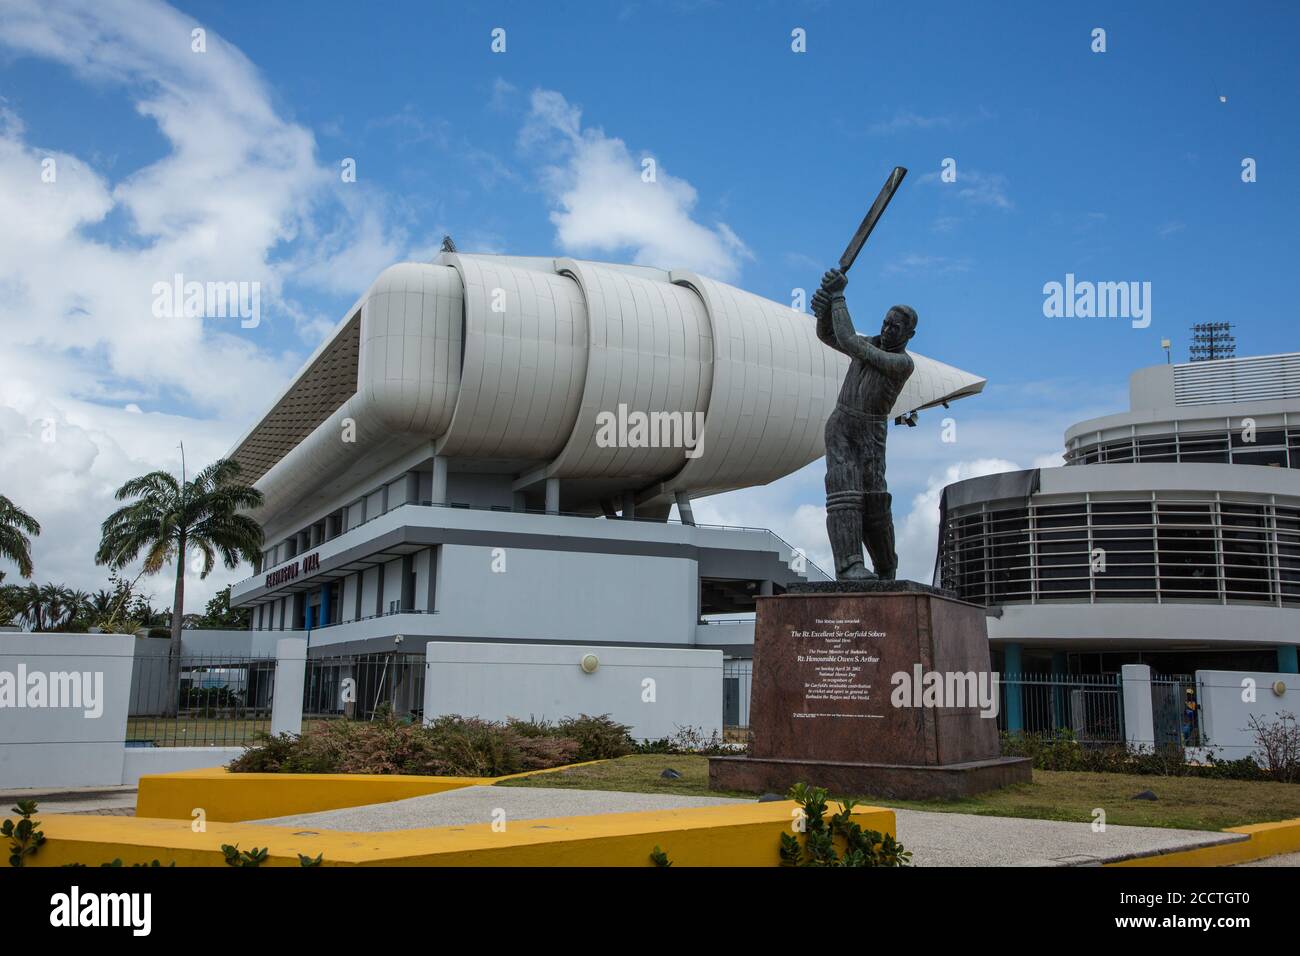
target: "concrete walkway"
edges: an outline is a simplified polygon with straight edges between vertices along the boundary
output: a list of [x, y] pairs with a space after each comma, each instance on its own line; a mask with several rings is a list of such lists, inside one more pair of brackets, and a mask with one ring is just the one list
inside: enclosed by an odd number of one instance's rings
[[1146, 854], [1181, 850], [1244, 839], [1243, 835], [1210, 831], [1107, 825], [1104, 832], [1093, 832], [1091, 824], [1030, 819], [896, 809], [898, 838], [913, 854], [914, 866], [1063, 866], [1094, 865]]
[[[1090, 865], [1148, 853], [1191, 848], [1242, 839], [1241, 835], [1150, 827], [1108, 826], [1103, 833], [1094, 833], [1090, 824], [961, 814], [896, 810], [899, 840], [913, 852], [913, 864], [919, 866], [1057, 866]], [[747, 800], [567, 789], [477, 786], [389, 803], [262, 820], [264, 824], [308, 829], [362, 831], [384, 831], [493, 822], [503, 810], [505, 822], [554, 817], [600, 814], [752, 802]]]
[[61, 789], [14, 789], [0, 791], [0, 817], [11, 815], [11, 809], [18, 800], [37, 800], [37, 817], [44, 813], [112, 815], [119, 816], [134, 816], [137, 794], [137, 786], [125, 786]]

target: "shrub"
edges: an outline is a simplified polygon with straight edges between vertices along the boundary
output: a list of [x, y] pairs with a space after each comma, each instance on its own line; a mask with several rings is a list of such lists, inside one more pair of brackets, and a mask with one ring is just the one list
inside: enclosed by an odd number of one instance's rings
[[584, 714], [574, 718], [565, 718], [559, 722], [557, 730], [559, 736], [577, 741], [579, 748], [575, 758], [579, 762], [621, 757], [633, 753], [636, 742], [630, 737], [630, 727], [613, 721], [607, 714], [593, 717]]
[[826, 820], [828, 790], [799, 783], [791, 788], [788, 795], [803, 811], [802, 821], [805, 838], [802, 846], [797, 836], [787, 833], [781, 833], [779, 854], [782, 866], [811, 867], [909, 867], [912, 854], [894, 839], [892, 835], [864, 829], [851, 818], [856, 801], [840, 800], [841, 810]]
[[319, 722], [305, 729], [302, 735], [262, 735], [260, 741], [229, 764], [231, 772], [261, 772], [497, 776], [560, 766], [582, 758], [580, 742], [552, 727], [550, 735], [537, 732], [544, 725], [514, 721], [502, 723], [452, 715], [438, 718], [427, 727], [383, 713], [373, 721], [332, 720]]
[[705, 756], [735, 755], [742, 752], [744, 748], [727, 744], [722, 736], [715, 731], [706, 737], [701, 728], [688, 726], [677, 728], [673, 736], [639, 742], [635, 749], [638, 754], [659, 754], [670, 755], [689, 754]]
[[1252, 714], [1248, 726], [1254, 733], [1256, 748], [1255, 755], [1260, 765], [1272, 778], [1283, 782], [1294, 783], [1300, 781], [1300, 726], [1294, 713], [1288, 712], [1278, 712], [1276, 721], [1264, 721]]
[[1054, 735], [1046, 738], [1032, 733], [1001, 733], [1001, 751], [1003, 755], [1030, 758], [1035, 769], [1044, 770], [1210, 778], [1242, 780], [1278, 780], [1284, 782], [1298, 782], [1300, 771], [1290, 776], [1284, 771], [1272, 767], [1267, 760], [1256, 761], [1249, 758], [1226, 760], [1215, 747], [1202, 747], [1203, 759], [1196, 763], [1189, 763], [1184, 749], [1176, 744], [1158, 747], [1117, 745], [1087, 746], [1080, 744], [1069, 729], [1058, 729]]

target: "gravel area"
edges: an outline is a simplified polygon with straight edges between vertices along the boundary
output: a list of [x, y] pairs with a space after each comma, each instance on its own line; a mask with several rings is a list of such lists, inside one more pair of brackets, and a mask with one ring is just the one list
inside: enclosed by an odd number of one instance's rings
[[[1093, 832], [1090, 824], [961, 814], [897, 810], [899, 837], [918, 866], [1062, 866], [1095, 864], [1150, 852], [1165, 852], [1239, 839], [1238, 835], [1151, 827], [1109, 826], [1101, 833]], [[750, 802], [746, 800], [552, 788], [474, 787], [382, 804], [262, 820], [263, 824], [325, 830], [386, 831], [493, 822], [495, 812], [504, 811], [506, 821], [691, 807]]]
[[1241, 835], [1197, 830], [1108, 825], [1103, 832], [1094, 832], [1090, 823], [1082, 823], [898, 809], [897, 814], [898, 839], [913, 852], [913, 864], [919, 866], [1054, 866], [1093, 865], [1148, 853], [1185, 849], [1241, 839]]
[[387, 803], [276, 818], [257, 821], [269, 825], [303, 827], [326, 830], [363, 831], [386, 831], [493, 822], [496, 810], [505, 810], [505, 821], [710, 806], [751, 801], [726, 798], [680, 796], [571, 789], [474, 786], [466, 788]]

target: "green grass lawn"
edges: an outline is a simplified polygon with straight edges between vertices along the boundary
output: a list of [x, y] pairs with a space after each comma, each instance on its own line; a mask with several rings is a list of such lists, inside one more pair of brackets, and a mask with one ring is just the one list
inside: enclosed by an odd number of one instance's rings
[[128, 720], [126, 740], [130, 742], [149, 742], [158, 747], [212, 746], [241, 746], [254, 743], [258, 733], [270, 731], [270, 717], [248, 719], [189, 717], [183, 715], [175, 718], [159, 717], [132, 717]]
[[[1034, 770], [1032, 782], [957, 801], [905, 801], [854, 795], [877, 805], [923, 810], [1086, 822], [1092, 822], [1094, 808], [1104, 808], [1108, 824], [1215, 830], [1252, 823], [1300, 818], [1300, 785], [1198, 778], [1041, 771]], [[753, 796], [708, 790], [707, 758], [695, 756], [635, 755], [615, 760], [503, 782], [497, 786], [556, 787], [686, 795]], [[1149, 788], [1159, 797], [1156, 801], [1133, 800], [1131, 796]], [[659, 775], [667, 767], [682, 773], [681, 780], [664, 779]]]

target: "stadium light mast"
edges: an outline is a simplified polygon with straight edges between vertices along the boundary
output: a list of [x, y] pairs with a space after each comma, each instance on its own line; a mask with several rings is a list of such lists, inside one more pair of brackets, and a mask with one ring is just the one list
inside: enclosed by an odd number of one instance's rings
[[1192, 344], [1189, 350], [1190, 362], [1210, 361], [1235, 357], [1235, 339], [1231, 332], [1232, 324], [1224, 322], [1197, 323], [1192, 326]]

